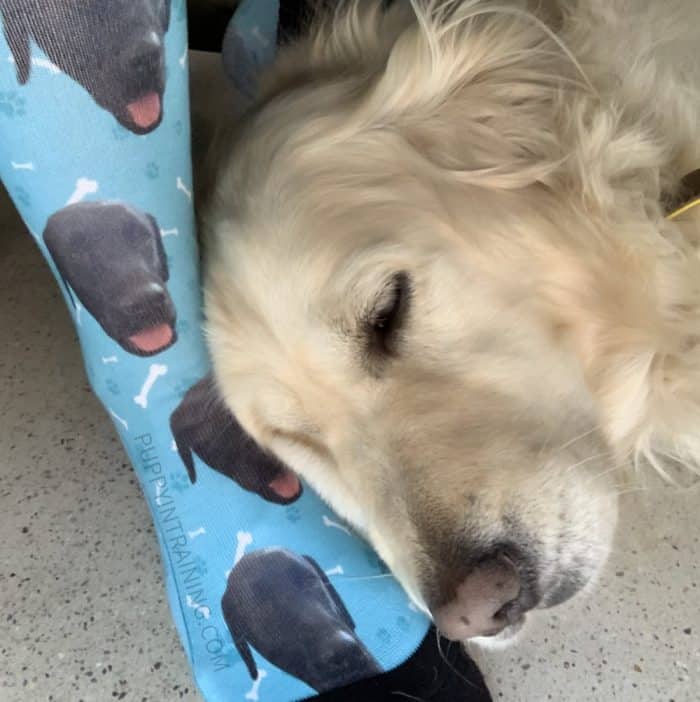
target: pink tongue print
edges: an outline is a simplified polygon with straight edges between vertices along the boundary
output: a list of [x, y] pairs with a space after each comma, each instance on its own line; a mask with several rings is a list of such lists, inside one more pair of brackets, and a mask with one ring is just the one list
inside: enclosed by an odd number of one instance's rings
[[163, 324], [141, 331], [129, 337], [130, 342], [141, 351], [148, 353], [154, 352], [167, 346], [171, 341], [173, 337], [173, 333], [171, 327], [167, 324]]
[[149, 92], [127, 105], [127, 110], [133, 122], [138, 126], [145, 129], [156, 123], [160, 116], [161, 108], [161, 101], [159, 95], [155, 92]]
[[294, 473], [288, 470], [284, 470], [278, 477], [271, 481], [268, 485], [278, 496], [284, 499], [290, 499], [298, 495], [301, 488], [299, 480]]

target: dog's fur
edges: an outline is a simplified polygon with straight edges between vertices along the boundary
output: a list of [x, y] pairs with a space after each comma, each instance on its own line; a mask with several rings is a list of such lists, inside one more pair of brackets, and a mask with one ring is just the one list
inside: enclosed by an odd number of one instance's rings
[[418, 1], [395, 3], [385, 15], [377, 2], [356, 2], [316, 24], [308, 38], [284, 50], [265, 81], [260, 100], [226, 157], [206, 219], [209, 253], [206, 287], [207, 328], [218, 386], [246, 431], [301, 474], [372, 542], [414, 599], [432, 612], [450, 599], [472, 568], [495, 552], [516, 553], [520, 577], [542, 607], [561, 602], [594, 578], [607, 554], [617, 518], [613, 474], [627, 462], [647, 461], [663, 471], [678, 463], [697, 467], [700, 455], [700, 268], [694, 245], [699, 223], [667, 221], [662, 208], [684, 174], [700, 165], [700, 78], [696, 61], [700, 7], [692, 1], [582, 0], [542, 2]]

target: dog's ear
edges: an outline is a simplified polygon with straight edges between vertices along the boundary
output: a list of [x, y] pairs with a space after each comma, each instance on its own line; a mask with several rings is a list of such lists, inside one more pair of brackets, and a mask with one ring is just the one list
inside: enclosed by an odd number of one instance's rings
[[77, 308], [74, 295], [69, 283], [66, 279], [66, 271], [69, 270], [70, 254], [65, 252], [65, 246], [63, 243], [63, 238], [66, 233], [55, 216], [56, 212], [48, 220], [42, 236], [43, 241], [56, 268], [60, 282], [64, 287], [67, 297], [72, 305], [73, 309]]
[[175, 438], [175, 444], [179, 455], [186, 468], [191, 484], [195, 483], [197, 479], [196, 469], [194, 462], [193, 452], [190, 445], [186, 441], [186, 437], [181, 436], [176, 428], [171, 425], [171, 430]]
[[17, 80], [22, 85], [28, 81], [31, 69], [29, 20], [27, 16], [28, 10], [21, 8], [22, 2], [10, 2], [1, 9], [5, 38], [11, 50], [16, 69]]
[[193, 485], [196, 481], [197, 477], [192, 448], [192, 435], [196, 430], [196, 409], [191, 402], [188, 402], [188, 395], [187, 394], [170, 416], [169, 422], [172, 435], [179, 455], [186, 468], [190, 481]]
[[231, 635], [233, 642], [241, 657], [247, 669], [251, 679], [256, 680], [258, 676], [258, 670], [249, 645], [247, 639], [246, 633], [240, 622], [240, 613], [234, 601], [235, 592], [234, 583], [229, 582], [221, 601], [223, 617]]
[[159, 0], [160, 4], [159, 13], [159, 17], [163, 31], [164, 33], [168, 31], [170, 22], [171, 12], [171, 0]]
[[[579, 359], [586, 383], [598, 410], [602, 428], [612, 449], [619, 459], [651, 464], [660, 474], [668, 477], [675, 468], [683, 466], [700, 473], [700, 282], [700, 260], [695, 252], [685, 249], [671, 222], [653, 225], [641, 219], [628, 223], [638, 240], [630, 245], [609, 240], [596, 255], [592, 246], [581, 250], [568, 261], [559, 252], [550, 262], [551, 280], [540, 289], [553, 327]], [[664, 238], [659, 237], [655, 225], [664, 228]]]
[[333, 601], [340, 616], [350, 629], [355, 630], [356, 626], [354, 621], [337, 591], [331, 583], [327, 574], [322, 569], [318, 563], [311, 557], [307, 555], [302, 555], [303, 559], [314, 569], [321, 580], [327, 592]]
[[155, 218], [151, 214], [146, 214], [154, 239], [158, 261], [158, 271], [163, 282], [167, 282], [169, 279], [169, 270], [165, 251], [159, 226]]

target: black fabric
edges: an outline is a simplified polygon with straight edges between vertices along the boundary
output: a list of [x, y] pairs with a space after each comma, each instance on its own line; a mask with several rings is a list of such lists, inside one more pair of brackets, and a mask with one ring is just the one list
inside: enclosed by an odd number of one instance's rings
[[226, 2], [212, 4], [208, 3], [201, 3], [196, 0], [188, 0], [187, 5], [188, 37], [188, 45], [191, 50], [211, 52], [220, 52], [225, 31], [238, 3]]
[[[290, 41], [301, 34], [302, 31], [311, 15], [311, 10], [312, 4], [310, 0], [280, 0], [280, 7], [279, 22], [277, 25], [277, 41], [281, 44]], [[323, 4], [329, 4], [328, 1]]]
[[435, 629], [431, 627], [416, 652], [401, 665], [393, 670], [363, 681], [309, 698], [309, 702], [400, 702], [404, 700], [419, 700], [423, 702], [491, 702], [492, 698], [476, 665], [464, 652], [460, 644], [452, 643], [441, 637], [438, 642]]

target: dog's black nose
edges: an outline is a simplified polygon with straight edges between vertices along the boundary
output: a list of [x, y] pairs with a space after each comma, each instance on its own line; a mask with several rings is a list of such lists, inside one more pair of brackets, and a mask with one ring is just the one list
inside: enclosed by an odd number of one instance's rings
[[163, 312], [168, 304], [169, 296], [164, 286], [156, 282], [148, 282], [136, 285], [125, 291], [119, 306], [123, 314], [127, 316], [132, 323], [140, 323], [144, 321], [162, 320]]
[[153, 78], [154, 73], [159, 70], [162, 57], [162, 42], [159, 36], [155, 32], [151, 32], [145, 38], [131, 46], [124, 56], [128, 72], [134, 78], [143, 80]]

